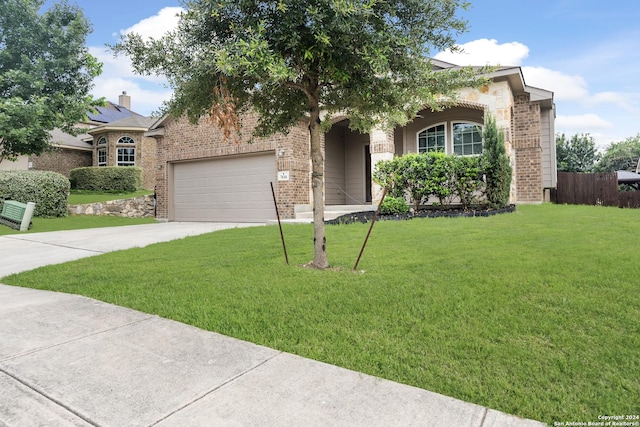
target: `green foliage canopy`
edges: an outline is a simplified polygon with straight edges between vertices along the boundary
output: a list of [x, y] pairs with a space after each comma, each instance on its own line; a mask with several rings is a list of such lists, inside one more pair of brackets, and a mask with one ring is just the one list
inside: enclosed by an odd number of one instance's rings
[[456, 16], [457, 11], [468, 6], [467, 2], [456, 0], [406, 0], [390, 2], [371, 0], [313, 0], [301, 2], [297, 0], [264, 1], [254, 0], [192, 0], [184, 2], [187, 9], [182, 15], [177, 29], [158, 40], [145, 40], [138, 34], [127, 34], [112, 50], [129, 55], [137, 72], [141, 74], [156, 73], [167, 77], [174, 91], [173, 99], [163, 108], [177, 117], [186, 113], [193, 122], [210, 113], [212, 106], [227, 106], [230, 100], [236, 112], [240, 113], [251, 107], [261, 114], [256, 136], [267, 136], [277, 132], [285, 132], [315, 106], [330, 114], [323, 116], [326, 124], [334, 113], [347, 114], [352, 127], [367, 133], [373, 125], [404, 123], [425, 106], [439, 108], [441, 95], [452, 96], [457, 88], [481, 83], [477, 72], [470, 68], [447, 72], [435, 72], [428, 57], [432, 49], [438, 51], [455, 47], [455, 37], [465, 31], [467, 23]]
[[101, 71], [101, 65], [89, 52], [85, 45], [87, 36], [91, 30], [90, 24], [78, 7], [69, 5], [64, 1], [54, 4], [45, 13], [39, 14], [44, 0], [2, 0], [0, 4], [0, 159], [14, 159], [20, 155], [40, 154], [49, 147], [49, 132], [55, 128], [59, 128], [68, 133], [76, 133], [74, 126], [83, 119], [90, 108], [97, 103], [89, 94], [93, 80]]
[[608, 146], [599, 161], [596, 168], [598, 171], [605, 172], [614, 172], [620, 170], [635, 171], [640, 157], [640, 134], [638, 134], [634, 137], [630, 137], [622, 141], [613, 143]]
[[117, 166], [109, 166], [105, 167], [83, 167], [70, 170], [70, 180], [73, 188], [80, 190], [122, 192], [133, 192], [142, 188], [142, 168], [134, 166], [125, 167]]
[[556, 135], [556, 155], [558, 171], [569, 172], [592, 172], [594, 169], [599, 157], [596, 150], [594, 138], [588, 134], [574, 134], [568, 140], [564, 133], [560, 135]]

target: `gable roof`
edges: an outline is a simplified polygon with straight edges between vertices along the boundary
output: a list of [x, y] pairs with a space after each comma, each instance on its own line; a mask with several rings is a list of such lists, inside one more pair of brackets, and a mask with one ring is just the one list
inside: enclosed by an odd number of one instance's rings
[[92, 151], [92, 142], [84, 141], [88, 138], [92, 138], [89, 135], [85, 133], [75, 136], [65, 133], [61, 130], [57, 128], [50, 132], [51, 140], [51, 144], [57, 147], [81, 150], [86, 151]]
[[98, 126], [87, 131], [88, 135], [92, 135], [107, 130], [119, 130], [146, 131], [155, 123], [157, 119], [153, 117], [147, 117], [137, 114]]

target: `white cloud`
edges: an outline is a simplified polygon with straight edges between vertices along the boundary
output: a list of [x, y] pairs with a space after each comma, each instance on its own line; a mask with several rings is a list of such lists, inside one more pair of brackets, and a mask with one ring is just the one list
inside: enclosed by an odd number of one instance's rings
[[581, 134], [585, 133], [589, 134], [594, 138], [597, 148], [602, 148], [612, 141], [620, 140], [620, 130], [612, 123], [604, 119], [597, 114], [593, 113], [588, 113], [579, 115], [557, 115], [555, 123], [555, 130], [557, 134], [563, 133], [567, 135]]
[[176, 28], [179, 20], [178, 15], [185, 10], [180, 7], [165, 7], [159, 11], [156, 15], [146, 18], [126, 29], [120, 30], [120, 34], [123, 35], [129, 33], [136, 33], [140, 35], [144, 38], [160, 38], [167, 32]]
[[520, 65], [525, 58], [528, 57], [529, 49], [526, 45], [518, 42], [513, 42], [500, 44], [494, 39], [478, 39], [458, 46], [463, 52], [455, 52], [447, 51], [438, 53], [434, 58], [461, 66], [468, 65], [481, 66], [485, 65], [516, 66]]
[[[89, 47], [90, 53], [103, 63], [103, 74], [94, 80], [94, 87], [92, 92], [95, 97], [104, 97], [111, 102], [117, 102], [119, 94], [125, 91], [131, 96], [132, 110], [144, 115], [149, 115], [159, 109], [163, 101], [170, 99], [171, 91], [166, 88], [166, 79], [154, 75], [148, 76], [135, 74], [130, 59], [124, 55], [115, 56], [107, 47]], [[179, 7], [165, 7], [156, 14], [139, 22], [128, 28], [121, 31], [113, 36], [117, 36], [133, 32], [140, 34], [144, 38], [159, 38], [164, 34], [177, 26], [179, 20], [178, 14], [185, 10]]]
[[527, 66], [522, 68], [525, 81], [527, 85], [549, 90], [554, 92], [554, 99], [557, 101], [568, 101], [583, 100], [588, 97], [588, 85], [585, 79], [578, 75], [569, 75], [561, 72], [541, 67], [533, 67]]
[[587, 113], [587, 114], [567, 116], [562, 115], [558, 115], [556, 119], [555, 126], [557, 131], [562, 132], [566, 130], [571, 130], [573, 131], [567, 133], [585, 132], [587, 131], [579, 129], [607, 129], [615, 127], [611, 122], [603, 119], [596, 114], [592, 113]]
[[588, 103], [592, 105], [600, 105], [605, 104], [613, 105], [634, 114], [638, 114], [640, 111], [640, 104], [638, 100], [640, 96], [628, 93], [612, 92], [599, 92], [590, 97]]

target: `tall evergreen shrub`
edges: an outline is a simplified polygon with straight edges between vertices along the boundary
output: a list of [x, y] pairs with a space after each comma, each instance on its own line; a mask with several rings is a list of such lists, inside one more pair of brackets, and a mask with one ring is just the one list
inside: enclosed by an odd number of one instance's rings
[[485, 124], [483, 133], [484, 143], [483, 157], [486, 180], [486, 187], [485, 191], [488, 205], [493, 208], [502, 208], [509, 205], [512, 170], [509, 159], [506, 153], [503, 134], [497, 127], [496, 121], [494, 115], [488, 114], [485, 120]]

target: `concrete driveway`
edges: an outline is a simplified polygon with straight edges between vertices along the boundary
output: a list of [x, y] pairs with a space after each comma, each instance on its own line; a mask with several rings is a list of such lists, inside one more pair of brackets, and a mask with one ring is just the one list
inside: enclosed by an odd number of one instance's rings
[[[318, 362], [199, 329], [180, 323], [80, 296], [0, 285], [0, 426], [393, 426], [538, 426], [542, 424], [420, 389]], [[0, 236], [0, 277], [44, 265], [235, 227], [254, 226], [258, 224], [159, 223], [124, 227], [32, 234]]]

